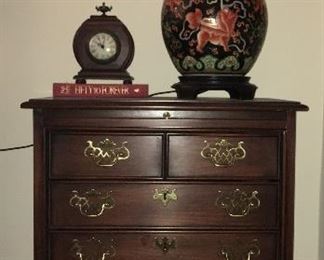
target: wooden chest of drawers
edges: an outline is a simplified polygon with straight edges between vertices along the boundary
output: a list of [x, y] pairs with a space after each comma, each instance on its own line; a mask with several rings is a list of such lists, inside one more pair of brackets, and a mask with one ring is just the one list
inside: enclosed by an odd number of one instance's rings
[[71, 100], [65, 99], [34, 99], [22, 104], [22, 108], [34, 108], [35, 192], [34, 196], [35, 238], [35, 260], [131, 260], [183, 259], [188, 260], [293, 260], [295, 131], [296, 111], [304, 111], [308, 108], [297, 102], [259, 99], [252, 101], [237, 101], [222, 99], [201, 99], [190, 101], [166, 98], [158, 99]]

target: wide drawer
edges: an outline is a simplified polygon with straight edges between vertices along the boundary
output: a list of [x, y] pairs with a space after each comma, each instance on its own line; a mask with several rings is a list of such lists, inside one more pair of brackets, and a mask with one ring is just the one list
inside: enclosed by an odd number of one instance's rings
[[157, 260], [159, 259], [168, 260], [178, 259], [191, 260], [273, 260], [277, 259], [277, 236], [274, 232], [265, 234], [259, 233], [212, 233], [172, 232], [104, 233], [98, 233], [84, 232], [82, 233], [52, 233], [51, 238], [51, 260], [91, 259], [142, 260]]
[[185, 227], [204, 228], [208, 227], [223, 228], [231, 227], [254, 228], [277, 227], [278, 197], [277, 185], [273, 184], [263, 185], [225, 184], [154, 184], [134, 183], [116, 184], [90, 183], [84, 184], [58, 183], [52, 185], [51, 198], [51, 224], [55, 227], [89, 227], [93, 226], [112, 227], [127, 227], [131, 226], [138, 227]]
[[51, 173], [52, 178], [108, 178], [131, 177], [157, 177], [161, 176], [162, 162], [162, 135], [129, 135], [125, 134], [121, 135], [108, 133], [106, 134], [88, 134], [66, 133], [55, 132], [51, 136]]
[[239, 136], [231, 135], [220, 135], [179, 136], [175, 135], [169, 135], [169, 177], [183, 178], [187, 177], [202, 178], [264, 178], [274, 179], [278, 178], [279, 164], [279, 136], [255, 136], [243, 135]]

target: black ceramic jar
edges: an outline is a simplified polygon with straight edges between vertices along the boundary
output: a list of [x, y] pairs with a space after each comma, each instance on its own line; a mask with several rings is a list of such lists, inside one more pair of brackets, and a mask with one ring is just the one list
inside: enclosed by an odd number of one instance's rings
[[[205, 86], [210, 85], [224, 85], [236, 81], [241, 82], [241, 85], [249, 85], [248, 80], [245, 76], [251, 69], [258, 57], [264, 42], [267, 30], [267, 11], [265, 0], [164, 0], [162, 11], [162, 30], [164, 41], [173, 64], [182, 76], [180, 79], [183, 85], [190, 81], [205, 82]], [[204, 91], [200, 88], [196, 94]]]

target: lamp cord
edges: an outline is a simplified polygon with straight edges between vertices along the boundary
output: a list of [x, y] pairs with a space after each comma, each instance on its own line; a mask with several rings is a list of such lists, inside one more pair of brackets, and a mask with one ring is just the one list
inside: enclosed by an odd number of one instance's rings
[[8, 151], [17, 150], [29, 148], [35, 146], [33, 144], [22, 146], [12, 147], [0, 149], [0, 152], [4, 152]]
[[173, 93], [177, 92], [173, 90], [170, 91], [166, 91], [154, 93], [149, 95], [148, 97], [153, 97], [159, 95]]

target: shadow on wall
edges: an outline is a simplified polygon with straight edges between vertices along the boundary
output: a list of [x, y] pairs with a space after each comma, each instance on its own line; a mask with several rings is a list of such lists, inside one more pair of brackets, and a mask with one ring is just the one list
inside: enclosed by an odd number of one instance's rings
[[[320, 208], [319, 206], [320, 212], [320, 218], [319, 229], [320, 227], [319, 233], [320, 237], [319, 238], [319, 259], [324, 259], [324, 157], [322, 160], [322, 172], [321, 176], [320, 195]], [[323, 145], [323, 150], [324, 152], [324, 143]], [[323, 152], [321, 153], [323, 154]]]

